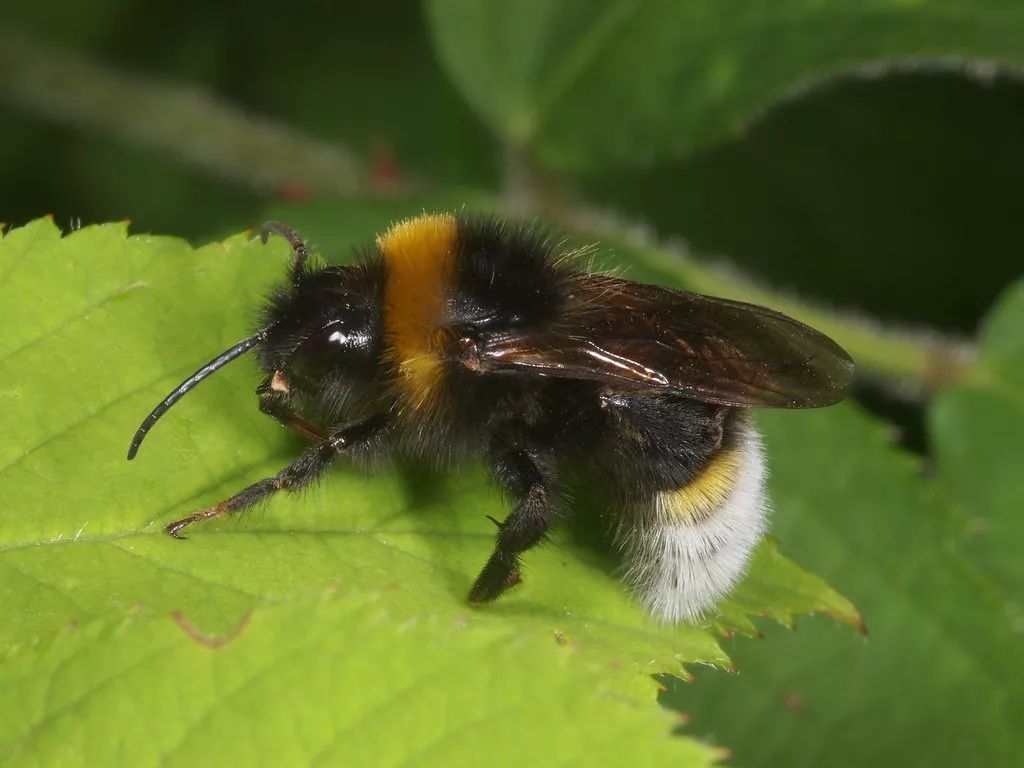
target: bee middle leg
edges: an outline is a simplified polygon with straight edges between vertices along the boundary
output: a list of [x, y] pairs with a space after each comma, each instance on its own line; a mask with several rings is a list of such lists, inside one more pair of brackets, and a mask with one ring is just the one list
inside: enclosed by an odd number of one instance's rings
[[295, 491], [311, 483], [327, 469], [336, 457], [356, 445], [367, 441], [380, 432], [386, 425], [386, 417], [374, 417], [366, 421], [332, 430], [322, 441], [306, 449], [297, 459], [273, 476], [256, 482], [225, 500], [168, 524], [164, 531], [176, 538], [185, 538], [179, 533], [188, 525], [227, 514], [240, 512], [268, 498], [279, 491]]
[[520, 555], [543, 540], [554, 517], [553, 480], [552, 472], [536, 453], [519, 446], [507, 444], [495, 454], [494, 475], [512, 494], [517, 502], [513, 512], [502, 522], [497, 524], [499, 528], [494, 551], [471, 588], [468, 599], [472, 605], [493, 601], [509, 588], [521, 582]]

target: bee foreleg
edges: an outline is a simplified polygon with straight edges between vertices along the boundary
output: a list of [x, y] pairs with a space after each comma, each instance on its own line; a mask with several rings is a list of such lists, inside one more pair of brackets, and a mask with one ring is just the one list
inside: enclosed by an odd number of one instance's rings
[[284, 426], [289, 428], [305, 438], [313, 440], [325, 440], [328, 434], [323, 428], [308, 421], [299, 415], [287, 402], [287, 394], [280, 391], [275, 385], [279, 374], [265, 379], [256, 391], [259, 397], [259, 408], [261, 412], [270, 416]]
[[321, 441], [305, 450], [297, 459], [273, 476], [256, 482], [225, 500], [171, 523], [165, 527], [165, 531], [176, 538], [182, 538], [180, 531], [193, 523], [231, 513], [238, 513], [268, 498], [277, 492], [298, 490], [316, 480], [330, 465], [337, 456], [377, 435], [387, 424], [386, 416], [375, 416], [363, 422], [334, 429]]
[[469, 603], [478, 604], [494, 600], [507, 589], [521, 582], [520, 555], [541, 541], [546, 534], [554, 516], [552, 473], [543, 460], [534, 453], [518, 446], [507, 445], [495, 454], [494, 477], [509, 490], [517, 501], [515, 509], [499, 526], [494, 552], [475, 581], [468, 597]]

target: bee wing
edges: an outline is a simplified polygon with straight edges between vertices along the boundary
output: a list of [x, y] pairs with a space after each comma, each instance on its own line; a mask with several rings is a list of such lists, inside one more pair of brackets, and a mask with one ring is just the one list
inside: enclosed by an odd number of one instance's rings
[[852, 377], [854, 364], [848, 354], [827, 336], [781, 313], [758, 306], [610, 278], [599, 278], [574, 294], [575, 307], [564, 324], [554, 328], [487, 333], [474, 344], [465, 363], [478, 371], [498, 373], [523, 373], [602, 382], [649, 389], [669, 389], [701, 401], [726, 405], [796, 408], [830, 405], [842, 399]]

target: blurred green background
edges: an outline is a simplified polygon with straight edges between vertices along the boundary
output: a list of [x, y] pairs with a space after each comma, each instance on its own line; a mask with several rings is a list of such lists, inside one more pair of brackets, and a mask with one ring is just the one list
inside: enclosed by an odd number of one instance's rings
[[[757, 119], [743, 135], [649, 168], [582, 174], [576, 180], [592, 201], [608, 204], [655, 225], [660, 234], [684, 237], [700, 253], [727, 258], [767, 281], [887, 320], [971, 332], [1002, 286], [1021, 272], [1018, 210], [1024, 187], [1024, 82], [1007, 71], [982, 80], [925, 68], [883, 76], [845, 76], [798, 94]], [[83, 13], [76, 3], [41, 4], [12, 0], [5, 3], [5, 30], [76, 51], [117, 68], [160, 80], [197, 85], [248, 111], [277, 119], [319, 138], [342, 142], [366, 158], [386, 152], [405, 173], [440, 184], [492, 188], [502, 173], [502, 148], [447, 79], [433, 50], [421, 8], [414, 2], [349, 3], [301, 2], [288, 6], [259, 0], [220, 3], [102, 0]], [[0, 126], [0, 158], [4, 181], [0, 217], [17, 224], [49, 211], [59, 224], [131, 219], [136, 231], [178, 233], [198, 242], [254, 224], [274, 200], [188, 167], [156, 150], [135, 147], [102, 132], [56, 124], [7, 101]]]
[[[683, 239], [702, 258], [728, 261], [757, 282], [897, 328], [920, 327], [969, 338], [1001, 291], [1024, 272], [1019, 243], [1020, 202], [1024, 196], [1024, 86], [1016, 65], [972, 68], [945, 59], [880, 69], [861, 69], [822, 79], [796, 78], [786, 96], [710, 141], [632, 161], [566, 165], [556, 176], [557, 199], [581, 199], [647, 225], [663, 240]], [[11, 39], [82, 57], [163, 88], [175, 83], [194, 86], [238, 108], [351, 151], [371, 170], [376, 194], [388, 194], [393, 180], [415, 184], [426, 200], [438, 189], [446, 201], [459, 200], [458, 190], [507, 190], [510, 149], [453, 81], [439, 56], [426, 10], [415, 2], [344, 3], [298, 2], [287, 7], [261, 0], [222, 3], [103, 0], [88, 5], [6, 0], [0, 54]], [[98, 128], [34, 103], [0, 74], [0, 220], [17, 225], [50, 212], [61, 227], [128, 218], [134, 231], [175, 234], [199, 244], [253, 226], [273, 211], [315, 203], [319, 222], [328, 208], [300, 184], [267, 189], [182, 160], [177, 153], [125, 140], [124, 131]], [[706, 674], [686, 691], [670, 681], [665, 703], [695, 713], [696, 732], [733, 747], [740, 765], [803, 764], [799, 740], [759, 753], [758, 721], [773, 729], [780, 712], [810, 730], [816, 719], [785, 679], [756, 678], [755, 693]], [[857, 391], [859, 401], [899, 428], [903, 446], [931, 458], [924, 426], [927, 402], [866, 381]], [[772, 654], [785, 654], [788, 638], [775, 632], [770, 645], [741, 641], [729, 650], [743, 663], [770, 668]], [[978, 30], [990, 10], [996, 27], [1012, 4], [951, 4]], [[797, 552], [829, 579], [827, 564], [813, 554], [824, 546], [805, 531], [789, 531]], [[886, 758], [866, 748], [833, 756], [835, 766]], [[319, 241], [346, 240], [326, 223], [312, 233]], [[753, 52], [767, 60], [787, 53], [782, 42]], [[732, 719], [731, 696], [744, 696], [745, 719]], [[122, 122], [152, 119], [125, 103]], [[871, 735], [853, 731], [836, 741], [863, 744]], [[649, 73], [640, 65], [623, 76], [643, 82]], [[817, 623], [814, 638], [844, 631]], [[600, 120], [592, 121], [595, 137], [610, 128]], [[778, 3], [779, 9], [795, 9], [804, 3]], [[709, 692], [704, 720], [701, 692]], [[830, 754], [827, 742], [815, 755]]]

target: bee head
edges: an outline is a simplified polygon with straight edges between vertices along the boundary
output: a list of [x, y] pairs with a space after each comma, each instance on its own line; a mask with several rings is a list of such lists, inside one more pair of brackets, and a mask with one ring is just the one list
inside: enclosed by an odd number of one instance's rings
[[379, 282], [366, 266], [336, 266], [305, 272], [290, 284], [271, 295], [264, 309], [263, 323], [268, 332], [257, 348], [260, 366], [267, 374], [282, 377], [294, 388], [308, 394], [326, 393], [327, 397], [336, 398], [346, 389], [373, 382], [376, 374], [381, 345], [379, 322]]
[[216, 356], [173, 389], [145, 418], [133, 437], [128, 453], [128, 459], [133, 459], [148, 431], [173, 405], [204, 379], [251, 349], [256, 347], [261, 368], [268, 374], [270, 385], [283, 394], [305, 396], [326, 411], [336, 411], [354, 398], [371, 392], [380, 350], [379, 314], [380, 278], [369, 265], [312, 269], [297, 259], [290, 280], [270, 296], [265, 306], [260, 330]]

